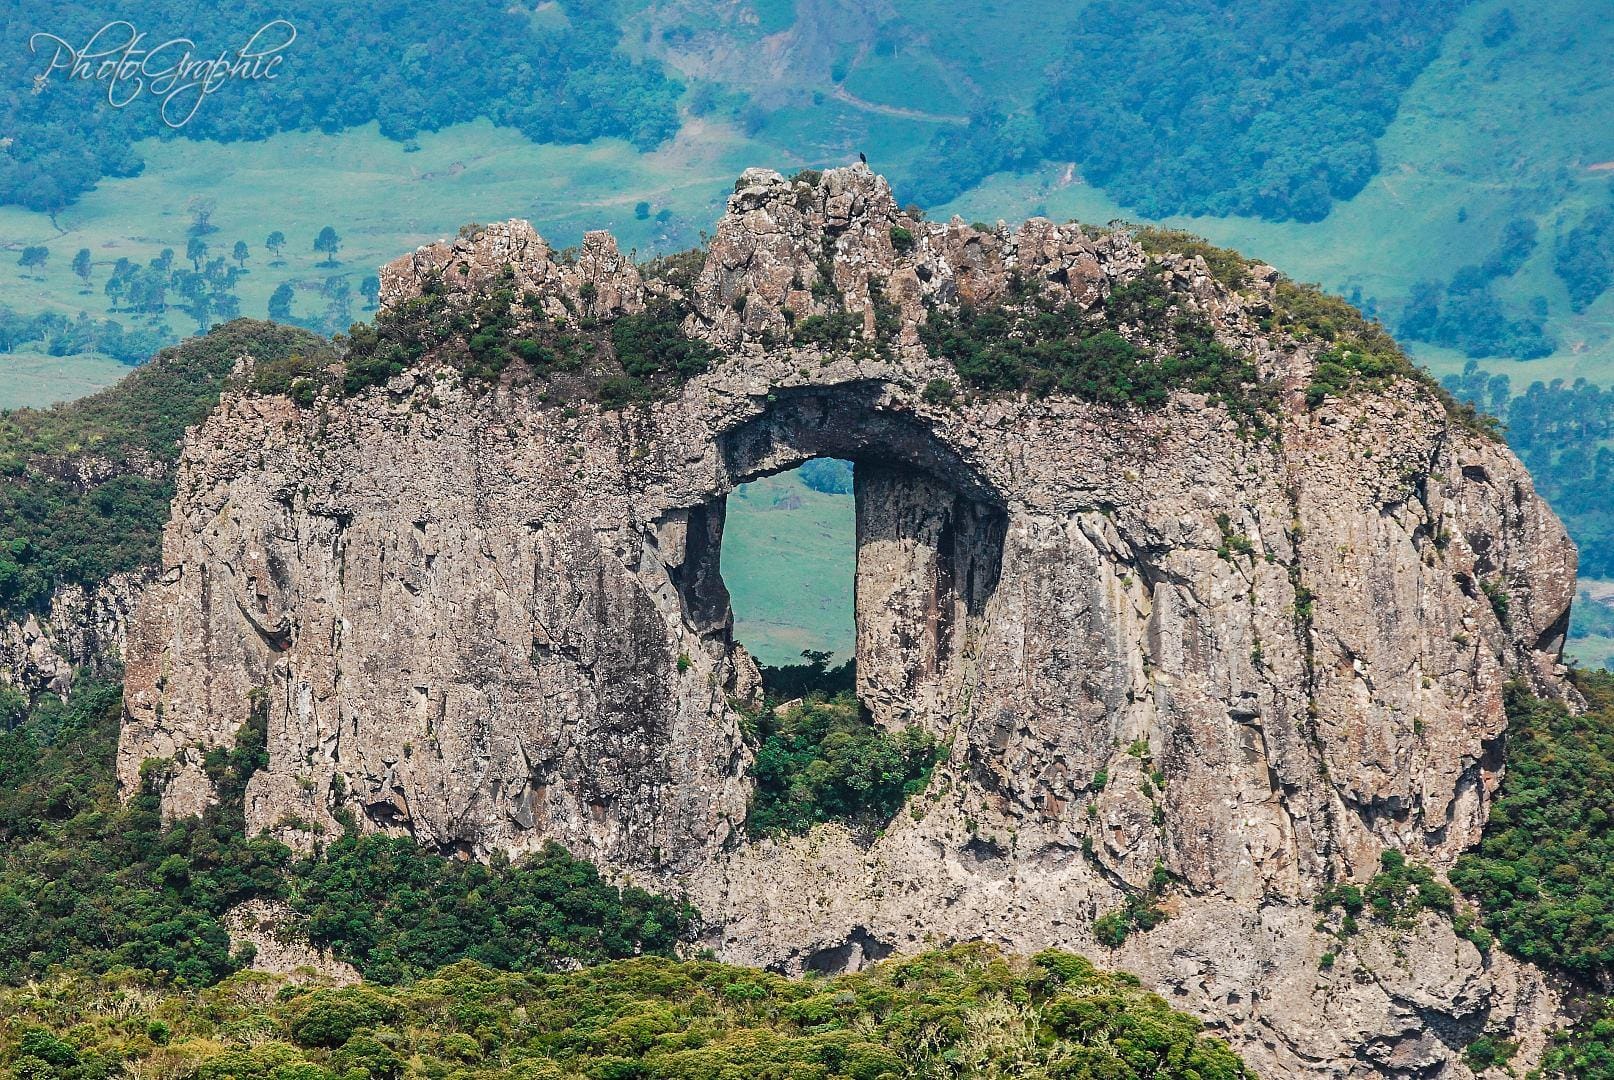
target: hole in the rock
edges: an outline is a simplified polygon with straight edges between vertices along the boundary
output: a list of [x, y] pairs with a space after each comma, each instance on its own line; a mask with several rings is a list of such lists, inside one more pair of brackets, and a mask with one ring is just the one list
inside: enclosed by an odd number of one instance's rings
[[721, 556], [721, 572], [734, 613], [734, 637], [761, 665], [770, 694], [787, 701], [816, 688], [831, 693], [852, 689], [851, 665], [855, 647], [854, 588], [857, 552], [852, 462], [818, 457], [798, 467], [741, 485], [728, 496]]
[[735, 639], [758, 659], [766, 696], [746, 724], [755, 749], [755, 791], [746, 824], [752, 834], [803, 833], [820, 822], [840, 821], [862, 840], [871, 839], [926, 782], [939, 754], [936, 741], [920, 728], [895, 733], [881, 727], [855, 697], [855, 582], [859, 557], [857, 506], [850, 461], [815, 457], [801, 466], [743, 484], [727, 497], [720, 570], [733, 608]]
[[860, 382], [777, 394], [764, 414], [723, 434], [720, 445], [725, 477], [736, 486], [710, 505], [668, 515], [661, 532], [691, 627], [742, 646], [761, 662], [764, 692], [742, 711], [742, 726], [753, 753], [753, 793], [745, 828], [752, 836], [805, 833], [820, 823], [841, 823], [861, 842], [871, 842], [927, 783], [945, 751], [944, 733], [969, 709], [970, 681], [1003, 557], [1006, 522], [1001, 493], [923, 422], [883, 406], [880, 385]]

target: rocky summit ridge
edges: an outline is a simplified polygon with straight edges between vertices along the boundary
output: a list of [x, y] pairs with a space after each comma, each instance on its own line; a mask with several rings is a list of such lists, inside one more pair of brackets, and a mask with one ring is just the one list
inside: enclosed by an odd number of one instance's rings
[[[374, 346], [379, 366], [339, 387], [317, 371], [287, 394], [254, 391], [249, 375], [186, 440], [160, 571], [128, 626], [120, 780], [131, 791], [147, 759], [169, 759], [164, 805], [190, 813], [213, 797], [203, 756], [266, 713], [270, 764], [248, 785], [248, 825], [306, 845], [351, 823], [476, 857], [558, 841], [621, 878], [688, 893], [720, 958], [788, 971], [830, 970], [947, 940], [987, 938], [1021, 951], [1061, 945], [1102, 957], [1206, 1020], [1267, 1076], [1468, 1076], [1461, 1048], [1484, 1031], [1521, 1038], [1527, 1059], [1557, 1015], [1556, 994], [1539, 971], [1477, 946], [1436, 913], [1341, 938], [1321, 928], [1314, 901], [1335, 883], [1367, 881], [1390, 850], [1441, 869], [1477, 841], [1503, 768], [1503, 684], [1523, 678], [1541, 694], [1566, 695], [1559, 657], [1575, 580], [1575, 551], [1509, 450], [1452, 414], [1412, 372], [1365, 367], [1269, 266], [1220, 266], [1216, 253], [1035, 218], [1014, 230], [929, 221], [899, 208], [884, 180], [859, 166], [792, 178], [753, 168], [741, 177], [703, 259], [681, 274], [642, 271], [603, 232], [560, 254], [519, 221], [418, 250], [382, 271], [382, 319], [459, 318], [465, 336]], [[857, 694], [879, 725], [922, 725], [948, 749], [926, 788], [874, 839], [826, 825], [803, 837], [756, 840], [743, 830], [751, 784], [743, 709], [757, 691], [757, 668], [737, 642], [719, 567], [726, 495], [738, 484], [818, 456], [857, 462]], [[1053, 367], [1007, 389], [958, 359], [994, 325], [1024, 339], [1056, 320], [1095, 320], [1073, 356], [1132, 357], [1167, 380], [1186, 350], [1207, 360], [1164, 391], [1073, 382]], [[663, 369], [616, 359], [638, 396], [620, 401], [589, 381], [611, 345], [562, 364], [557, 326], [580, 339], [672, 311], [680, 341]], [[1107, 949], [1093, 924], [1143, 895], [1168, 917]], [[502, 333], [536, 343], [477, 382], [454, 357], [502, 348], [479, 329], [495, 316]]]

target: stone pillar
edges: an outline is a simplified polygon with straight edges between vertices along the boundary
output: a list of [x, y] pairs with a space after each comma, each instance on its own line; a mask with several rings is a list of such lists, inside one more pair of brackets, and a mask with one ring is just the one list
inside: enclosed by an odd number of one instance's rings
[[979, 614], [996, 581], [1002, 545], [1001, 518], [917, 471], [860, 462], [855, 471], [857, 545], [856, 614], [857, 693], [879, 724], [896, 729], [916, 721], [938, 731], [956, 706], [961, 687], [965, 655]]

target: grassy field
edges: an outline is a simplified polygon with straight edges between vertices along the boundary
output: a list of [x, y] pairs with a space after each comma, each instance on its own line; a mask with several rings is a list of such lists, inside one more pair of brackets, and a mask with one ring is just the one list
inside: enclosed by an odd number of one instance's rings
[[[735, 177], [746, 165], [769, 160], [773, 152], [741, 138], [732, 128], [695, 121], [666, 147], [646, 155], [615, 139], [571, 147], [533, 145], [514, 132], [479, 122], [420, 137], [417, 153], [381, 136], [372, 126], [336, 135], [298, 133], [228, 144], [170, 140], [142, 145], [149, 165], [140, 177], [106, 182], [56, 219], [12, 207], [0, 208], [0, 248], [15, 251], [28, 244], [46, 244], [52, 253], [42, 275], [25, 275], [14, 257], [0, 257], [0, 301], [17, 310], [108, 315], [102, 288], [111, 265], [122, 256], [141, 263], [170, 247], [183, 255], [194, 199], [212, 200], [215, 231], [206, 238], [214, 254], [227, 254], [238, 238], [254, 253], [238, 289], [244, 314], [263, 318], [271, 292], [284, 280], [300, 286], [294, 310], [299, 316], [324, 305], [311, 291], [331, 275], [347, 275], [352, 287], [386, 261], [454, 232], [465, 222], [527, 217], [557, 246], [576, 243], [587, 228], [607, 228], [643, 254], [692, 247], [719, 214]], [[60, 360], [60, 380], [51, 386], [49, 365], [30, 358], [0, 368], [0, 407], [64, 398], [96, 388], [117, 377], [117, 369], [76, 357]], [[312, 238], [328, 223], [344, 238], [338, 269], [321, 268]], [[85, 296], [68, 264], [80, 247], [92, 250], [94, 291]], [[283, 266], [273, 266], [261, 242], [274, 229], [287, 235]], [[169, 321], [176, 334], [194, 332], [194, 322], [176, 310]], [[641, 220], [634, 212], [638, 202], [649, 202], [652, 214]]]
[[23, 406], [44, 406], [86, 395], [122, 378], [131, 369], [114, 358], [92, 353], [59, 357], [33, 351], [0, 353], [0, 407]]
[[833, 651], [839, 659], [851, 658], [854, 646], [853, 596], [855, 557], [855, 510], [852, 496], [825, 494], [809, 489], [793, 471], [761, 479], [736, 489], [728, 498], [721, 571], [732, 597], [736, 639], [763, 663], [777, 665], [797, 661], [803, 649]]

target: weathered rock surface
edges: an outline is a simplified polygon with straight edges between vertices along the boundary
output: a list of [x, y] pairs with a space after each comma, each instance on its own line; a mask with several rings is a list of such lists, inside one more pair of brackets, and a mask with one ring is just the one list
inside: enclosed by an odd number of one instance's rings
[[66, 696], [71, 686], [75, 670], [105, 671], [116, 664], [122, 656], [133, 611], [149, 575], [138, 573], [117, 574], [92, 589], [65, 585], [53, 594], [48, 612], [15, 621], [0, 622], [0, 686], [9, 686], [31, 699], [47, 694]]
[[294, 982], [315, 982], [326, 985], [351, 985], [361, 981], [357, 969], [312, 944], [302, 930], [300, 917], [282, 902], [256, 898], [238, 904], [225, 913], [222, 921], [230, 937], [233, 952], [250, 946], [253, 954], [252, 969], [288, 977]]
[[[1540, 975], [1426, 922], [1401, 938], [1365, 931], [1327, 972], [1312, 900], [1330, 881], [1367, 879], [1388, 847], [1443, 867], [1477, 839], [1502, 770], [1502, 684], [1514, 676], [1561, 694], [1559, 652], [1574, 588], [1574, 550], [1509, 451], [1452, 423], [1427, 390], [1410, 382], [1305, 408], [1314, 349], [1263, 334], [1253, 318], [1271, 302], [1271, 274], [1232, 294], [1195, 257], [1163, 256], [1183, 305], [1290, 391], [1273, 436], [1244, 433], [1225, 410], [1187, 393], [1150, 413], [1004, 395], [940, 405], [922, 389], [955, 373], [918, 343], [928, 305], [1003, 299], [1015, 274], [1088, 305], [1149, 262], [1131, 238], [1033, 219], [1012, 233], [910, 219], [869, 171], [852, 167], [803, 185], [757, 169], [743, 175], [696, 284], [687, 331], [722, 349], [723, 360], [663, 402], [621, 410], [559, 406], [519, 383], [480, 393], [428, 365], [356, 397], [300, 409], [287, 399], [234, 394], [188, 438], [163, 563], [129, 638], [120, 779], [132, 787], [144, 758], [176, 758], [169, 810], [195, 811], [211, 797], [201, 753], [232, 741], [256, 694], [268, 695], [270, 765], [248, 787], [248, 823], [296, 840], [346, 807], [368, 828], [406, 832], [438, 850], [523, 852], [552, 839], [636, 882], [689, 891], [722, 958], [789, 969], [844, 966], [930, 942], [985, 936], [1022, 950], [1061, 944], [1102, 956], [1091, 925], [1163, 866], [1174, 877], [1169, 920], [1106, 957], [1218, 1026], [1267, 1076], [1466, 1076], [1460, 1048], [1486, 1028], [1537, 1038], [1557, 1009]], [[755, 686], [755, 666], [735, 644], [719, 564], [725, 495], [739, 483], [825, 454], [858, 462], [858, 691], [882, 724], [924, 724], [952, 746], [929, 789], [867, 849], [834, 827], [782, 842], [745, 840], [749, 752], [731, 699]], [[522, 222], [394, 262], [382, 275], [385, 303], [406, 301], [432, 276], [472, 292], [507, 276], [554, 315], [636, 312], [656, 289], [599, 233], [566, 265]], [[880, 296], [895, 308], [890, 347], [829, 354], [783, 345], [793, 321], [844, 307], [875, 331]], [[1506, 592], [1506, 619], [1483, 590]]]

